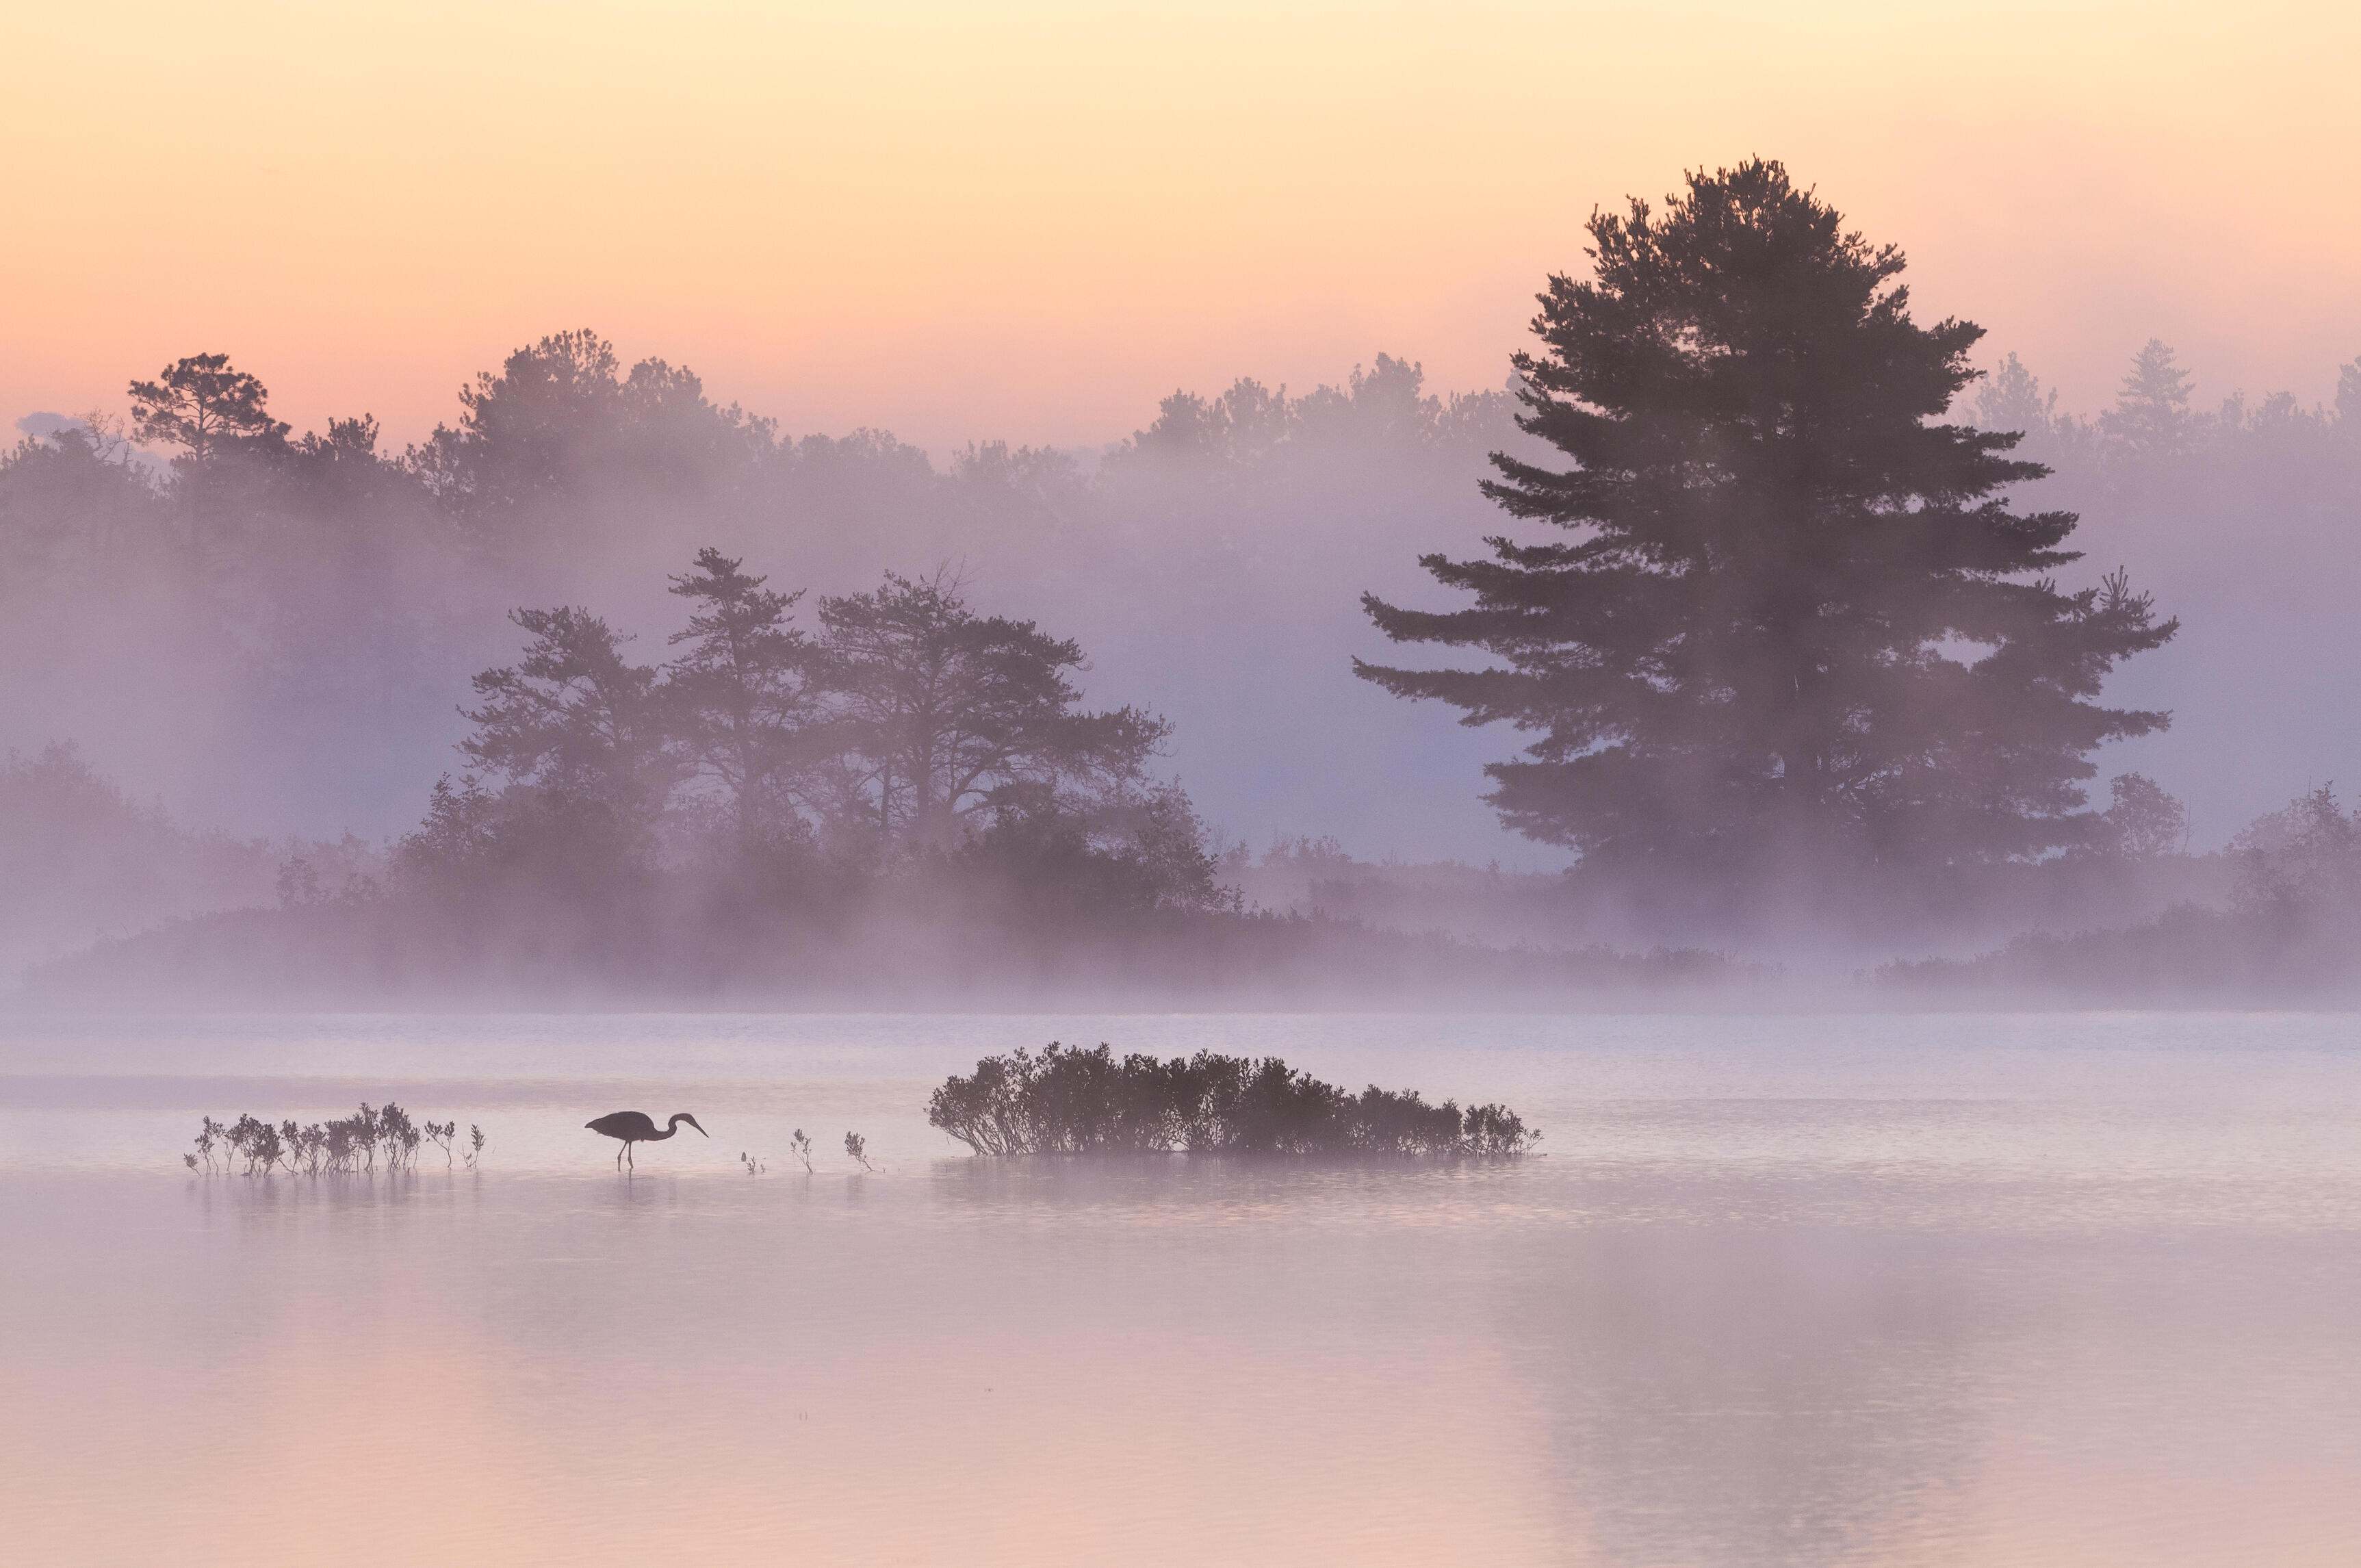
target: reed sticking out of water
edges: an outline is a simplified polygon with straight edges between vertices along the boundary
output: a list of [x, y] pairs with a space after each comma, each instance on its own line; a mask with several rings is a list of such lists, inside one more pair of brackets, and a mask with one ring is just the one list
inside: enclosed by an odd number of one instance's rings
[[1038, 1057], [1025, 1050], [980, 1060], [972, 1076], [951, 1076], [929, 1099], [928, 1122], [982, 1154], [994, 1156], [1169, 1152], [1290, 1155], [1513, 1156], [1529, 1152], [1541, 1135], [1497, 1102], [1461, 1109], [1454, 1101], [1430, 1105], [1419, 1093], [1368, 1088], [1356, 1095], [1298, 1071], [1276, 1058], [1252, 1059], [1202, 1051], [1192, 1058], [1164, 1060], [1137, 1053], [1116, 1059], [1106, 1044], [1089, 1051], [1051, 1043]]
[[[205, 1115], [192, 1152], [182, 1157], [188, 1168], [210, 1174], [270, 1175], [275, 1170], [314, 1176], [326, 1172], [374, 1171], [381, 1162], [390, 1172], [411, 1169], [422, 1143], [430, 1141], [445, 1152], [447, 1167], [453, 1160], [456, 1122], [417, 1124], [395, 1102], [374, 1108], [364, 1102], [353, 1116], [302, 1126], [291, 1119], [273, 1124], [247, 1113], [227, 1125]], [[487, 1141], [479, 1126], [471, 1124], [465, 1157], [468, 1168], [475, 1168]]]

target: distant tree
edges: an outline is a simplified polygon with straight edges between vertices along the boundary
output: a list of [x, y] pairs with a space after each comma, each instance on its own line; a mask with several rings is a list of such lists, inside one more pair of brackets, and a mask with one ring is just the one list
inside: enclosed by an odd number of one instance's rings
[[1344, 388], [1321, 387], [1297, 401], [1293, 412], [1303, 441], [1345, 449], [1360, 447], [1396, 452], [1433, 443], [1447, 431], [1444, 400], [1426, 390], [1422, 365], [1379, 353], [1369, 369], [1356, 367]]
[[1218, 861], [1208, 847], [1206, 830], [1185, 793], [1175, 786], [1116, 789], [1094, 799], [1077, 800], [1042, 784], [1020, 784], [994, 791], [983, 817], [962, 843], [957, 863], [963, 870], [985, 873], [988, 888], [1015, 895], [1028, 924], [1074, 916], [1133, 915], [1153, 910], [1207, 910], [1236, 907], [1237, 895], [1217, 883]]
[[1356, 367], [1344, 386], [1323, 385], [1295, 398], [1244, 378], [1215, 398], [1177, 390], [1160, 402], [1158, 418], [1114, 454], [1114, 472], [1180, 470], [1202, 477], [1263, 466], [1284, 456], [1365, 463], [1372, 454], [1400, 459], [1410, 455], [1496, 439], [1508, 426], [1510, 404], [1505, 393], [1455, 394], [1447, 400], [1427, 391], [1422, 366], [1380, 352], [1370, 367]]
[[972, 509], [981, 499], [1003, 504], [1015, 501], [1029, 510], [1043, 510], [1061, 519], [1088, 508], [1089, 481], [1074, 456], [1056, 449], [1027, 446], [1010, 447], [1005, 441], [972, 443], [952, 458], [951, 477], [969, 497]]
[[2361, 912], [2361, 824], [2341, 808], [2331, 785], [2323, 784], [2249, 825], [2232, 839], [2229, 850], [2236, 867], [2233, 903], [2243, 912], [2294, 924], [2313, 925], [2334, 918], [2350, 920]]
[[225, 354], [203, 354], [183, 357], [161, 371], [156, 380], [129, 383], [134, 433], [139, 440], [178, 448], [182, 461], [198, 468], [232, 451], [279, 448], [284, 444], [291, 427], [268, 413], [268, 390], [254, 375], [232, 367]]
[[587, 503], [620, 498], [704, 492], [770, 444], [769, 424], [709, 402], [696, 374], [652, 357], [623, 372], [612, 345], [593, 331], [577, 330], [552, 334], [509, 355], [498, 373], [484, 372], [461, 391], [458, 424], [440, 427], [408, 456], [409, 465], [485, 543], [514, 546], [562, 525], [579, 526]]
[[230, 460], [238, 457], [273, 458], [286, 452], [289, 426], [268, 413], [268, 390], [256, 376], [232, 367], [225, 354], [205, 354], [183, 357], [161, 371], [156, 380], [129, 383], [133, 433], [137, 439], [178, 449], [173, 463], [184, 510], [187, 544], [201, 554], [215, 557], [226, 554], [234, 505], [231, 487], [239, 481], [251, 482], [252, 474], [232, 475]]
[[1275, 392], [1257, 380], [1242, 378], [1216, 398], [1178, 389], [1159, 402], [1158, 418], [1134, 436], [1115, 456], [1118, 469], [1147, 465], [1150, 470], [1188, 473], [1202, 477], [1227, 469], [1252, 469], [1284, 453], [1300, 432], [1301, 400], [1290, 400], [1283, 385]]
[[650, 839], [645, 827], [595, 799], [527, 783], [489, 789], [480, 778], [469, 775], [456, 785], [446, 777], [433, 786], [423, 821], [394, 846], [389, 861], [396, 892], [423, 893], [460, 911], [488, 894], [527, 894], [535, 921], [547, 930], [581, 916], [593, 922], [621, 896], [637, 890], [649, 865]]
[[2100, 819], [2101, 841], [2114, 852], [2128, 858], [2145, 860], [2185, 853], [2190, 833], [2185, 805], [2144, 774], [2128, 772], [2111, 780], [2111, 804]]
[[1235, 890], [1219, 883], [1220, 859], [1210, 847], [1210, 834], [1188, 795], [1178, 785], [1122, 792], [1100, 808], [1102, 830], [1110, 834], [1117, 855], [1132, 869], [1153, 906], [1178, 909], [1237, 908], [1243, 904]]
[[1266, 868], [1284, 868], [1315, 875], [1335, 876], [1350, 871], [1355, 863], [1352, 856], [1334, 835], [1299, 835], [1292, 838], [1277, 837], [1262, 857]]
[[1503, 720], [1539, 736], [1522, 760], [1492, 765], [1493, 803], [1513, 828], [1611, 868], [1680, 872], [1723, 888], [1774, 862], [1926, 864], [2035, 854], [2078, 840], [2088, 753], [2105, 740], [2162, 728], [2166, 714], [2104, 708], [2092, 700], [2114, 663], [2175, 633], [2118, 575], [2081, 592], [2058, 589], [2047, 575], [2073, 562], [2071, 513], [2012, 513], [1993, 492], [2047, 471], [2006, 455], [2019, 436], [1939, 422], [1975, 373], [1965, 358], [1982, 329], [1952, 319], [1924, 328], [1911, 319], [1899, 250], [1872, 246], [1775, 163], [1758, 160], [1690, 181], [1660, 216], [1644, 201], [1590, 220], [1596, 278], [1552, 277], [1533, 326], [1542, 350], [1518, 356], [1526, 430], [1574, 460], [1563, 470], [1498, 455], [1487, 492], [1513, 517], [1555, 523], [1573, 536], [1538, 544], [1495, 538], [1490, 560], [1422, 559], [1440, 583], [1475, 594], [1473, 607], [1433, 613], [1364, 599], [1389, 639], [1479, 650], [1506, 667], [1438, 672], [1356, 664], [1389, 692], [1454, 704], [1472, 725]]
[[106, 576], [120, 594], [119, 570], [126, 559], [145, 554], [170, 537], [168, 509], [155, 484], [130, 461], [123, 438], [94, 417], [65, 422], [43, 438], [27, 438], [0, 456], [0, 604], [53, 587], [59, 576], [77, 569]]
[[511, 619], [533, 639], [518, 664], [487, 671], [473, 678], [480, 707], [462, 711], [476, 728], [459, 748], [477, 768], [562, 799], [602, 808], [627, 832], [653, 828], [686, 769], [667, 728], [657, 671], [631, 664], [622, 655], [622, 640], [601, 620], [580, 609], [518, 609]]
[[842, 717], [844, 745], [857, 760], [840, 811], [862, 821], [886, 847], [948, 850], [955, 844], [961, 824], [1012, 785], [1092, 790], [1134, 782], [1170, 730], [1166, 722], [1135, 708], [1087, 711], [1070, 675], [1085, 663], [1078, 643], [1048, 636], [1032, 622], [978, 616], [967, 606], [958, 581], [940, 575], [922, 582], [889, 573], [878, 590], [821, 601], [823, 672]]
[[2178, 367], [2172, 348], [2152, 337], [2138, 352], [2120, 388], [2115, 406], [2100, 416], [2101, 431], [2134, 459], [2151, 460], [2181, 453], [2189, 444], [2193, 425], [2189, 374]]
[[673, 729], [702, 773], [723, 791], [741, 842], [800, 839], [807, 829], [800, 807], [822, 801], [814, 776], [824, 769], [820, 731], [828, 715], [824, 696], [812, 679], [818, 651], [790, 619], [799, 595], [765, 588], [766, 578], [743, 572], [742, 562], [708, 546], [697, 552], [694, 571], [673, 577], [670, 591], [694, 606], [688, 626], [669, 640], [683, 651], [666, 669], [665, 690]]
[[580, 489], [585, 463], [615, 439], [619, 365], [611, 344], [588, 330], [555, 334], [509, 355], [499, 372], [482, 372], [458, 393], [462, 411], [456, 427], [439, 425], [411, 460], [435, 493], [456, 510], [486, 527], [514, 522], [514, 514], [538, 500], [570, 498]]
[[[449, 540], [430, 500], [414, 476], [379, 452], [380, 426], [372, 415], [331, 419], [325, 433], [308, 432], [290, 445], [288, 458], [278, 466], [277, 499], [294, 525], [281, 531], [280, 554], [301, 552], [315, 568], [330, 568], [348, 580], [357, 576], [380, 588], [386, 574], [409, 569]], [[342, 620], [344, 634], [349, 638], [354, 610], [370, 605], [367, 595], [334, 594], [329, 612]], [[398, 613], [407, 606], [378, 605], [377, 614]]]
[[2058, 411], [2058, 392], [2053, 389], [2046, 389], [2014, 352], [2009, 354], [1977, 394], [1974, 408], [1978, 422], [1987, 430], [2017, 432], [2028, 436], [2047, 433], [2063, 418]]
[[308, 433], [295, 444], [299, 454], [325, 465], [352, 464], [373, 467], [379, 461], [377, 448], [380, 433], [379, 422], [370, 414], [331, 421], [326, 433]]

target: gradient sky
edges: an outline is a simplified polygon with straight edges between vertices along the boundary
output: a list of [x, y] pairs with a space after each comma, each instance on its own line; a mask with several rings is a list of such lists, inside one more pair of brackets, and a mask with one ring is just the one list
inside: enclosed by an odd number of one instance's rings
[[32, 410], [121, 409], [124, 382], [184, 353], [224, 348], [264, 378], [298, 428], [365, 409], [406, 440], [451, 412], [458, 383], [523, 340], [577, 323], [702, 371], [711, 389], [806, 431], [877, 424], [939, 449], [976, 436], [1071, 444], [1119, 437], [1177, 385], [1214, 389], [1240, 373], [1305, 388], [1384, 349], [1422, 359], [1442, 387], [1497, 386], [1546, 270], [1580, 267], [1580, 223], [1595, 204], [1666, 191], [1687, 167], [1775, 155], [1878, 237], [1907, 247], [1922, 311], [1971, 314], [2086, 408], [2103, 401], [2128, 355], [2152, 333], [2177, 345], [2207, 399], [2235, 389], [2324, 399], [2361, 342], [2361, 11], [2347, 4], [1665, 4], [941, 3], [749, 4], [715, 0], [344, 0], [338, 4], [16, 5], [0, 25], [0, 426]]

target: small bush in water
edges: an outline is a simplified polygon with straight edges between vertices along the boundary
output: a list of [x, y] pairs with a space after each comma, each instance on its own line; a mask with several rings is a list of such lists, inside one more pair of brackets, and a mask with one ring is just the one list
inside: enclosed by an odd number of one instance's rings
[[[182, 1157], [192, 1169], [267, 1175], [277, 1169], [303, 1174], [375, 1169], [381, 1159], [389, 1171], [411, 1168], [422, 1142], [430, 1139], [445, 1149], [447, 1165], [456, 1124], [427, 1122], [422, 1129], [399, 1104], [390, 1102], [378, 1109], [364, 1102], [353, 1116], [302, 1126], [291, 1119], [274, 1124], [247, 1114], [226, 1126], [207, 1115], [194, 1142], [194, 1154]], [[480, 1128], [471, 1125], [467, 1164], [473, 1168], [485, 1143]]]
[[1164, 1060], [1140, 1053], [1115, 1058], [1106, 1044], [1087, 1051], [1052, 1042], [1038, 1057], [1027, 1051], [981, 1059], [972, 1076], [951, 1076], [929, 1099], [928, 1122], [983, 1155], [1190, 1151], [1193, 1153], [1312, 1155], [1503, 1156], [1526, 1153], [1541, 1135], [1502, 1105], [1428, 1104], [1418, 1092], [1367, 1088], [1356, 1095], [1301, 1073], [1276, 1058], [1252, 1059], [1201, 1051], [1192, 1058]]

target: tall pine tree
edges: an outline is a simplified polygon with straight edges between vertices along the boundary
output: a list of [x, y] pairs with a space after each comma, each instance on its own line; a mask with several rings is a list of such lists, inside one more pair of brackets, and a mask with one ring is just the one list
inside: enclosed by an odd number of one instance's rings
[[1518, 356], [1525, 430], [1572, 459], [1565, 468], [1499, 455], [1486, 492], [1513, 517], [1559, 525], [1568, 535], [1536, 543], [1493, 537], [1490, 559], [1422, 558], [1441, 584], [1474, 594], [1474, 604], [1437, 613], [1364, 599], [1390, 640], [1482, 651], [1498, 663], [1479, 670], [1418, 670], [1359, 663], [1358, 673], [1397, 695], [1451, 703], [1470, 725], [1503, 720], [1537, 737], [1520, 760], [1492, 765], [1492, 803], [1516, 829], [1631, 874], [1675, 874], [1724, 886], [1800, 864], [1853, 872], [2033, 856], [2079, 840], [2091, 829], [2081, 787], [2099, 743], [2162, 728], [2167, 714], [2105, 708], [2095, 700], [2112, 666], [2176, 632], [2117, 573], [2096, 587], [2063, 590], [2048, 575], [2071, 563], [2072, 513], [2012, 511], [1998, 492], [2048, 470], [2007, 455], [2020, 438], [1942, 421], [1975, 372], [1966, 358], [1982, 329], [1964, 321], [1913, 322], [1898, 249], [1871, 245], [1773, 161], [1691, 178], [1660, 214], [1643, 202], [1591, 218], [1595, 278], [1552, 277], [1533, 325], [1541, 349]]

